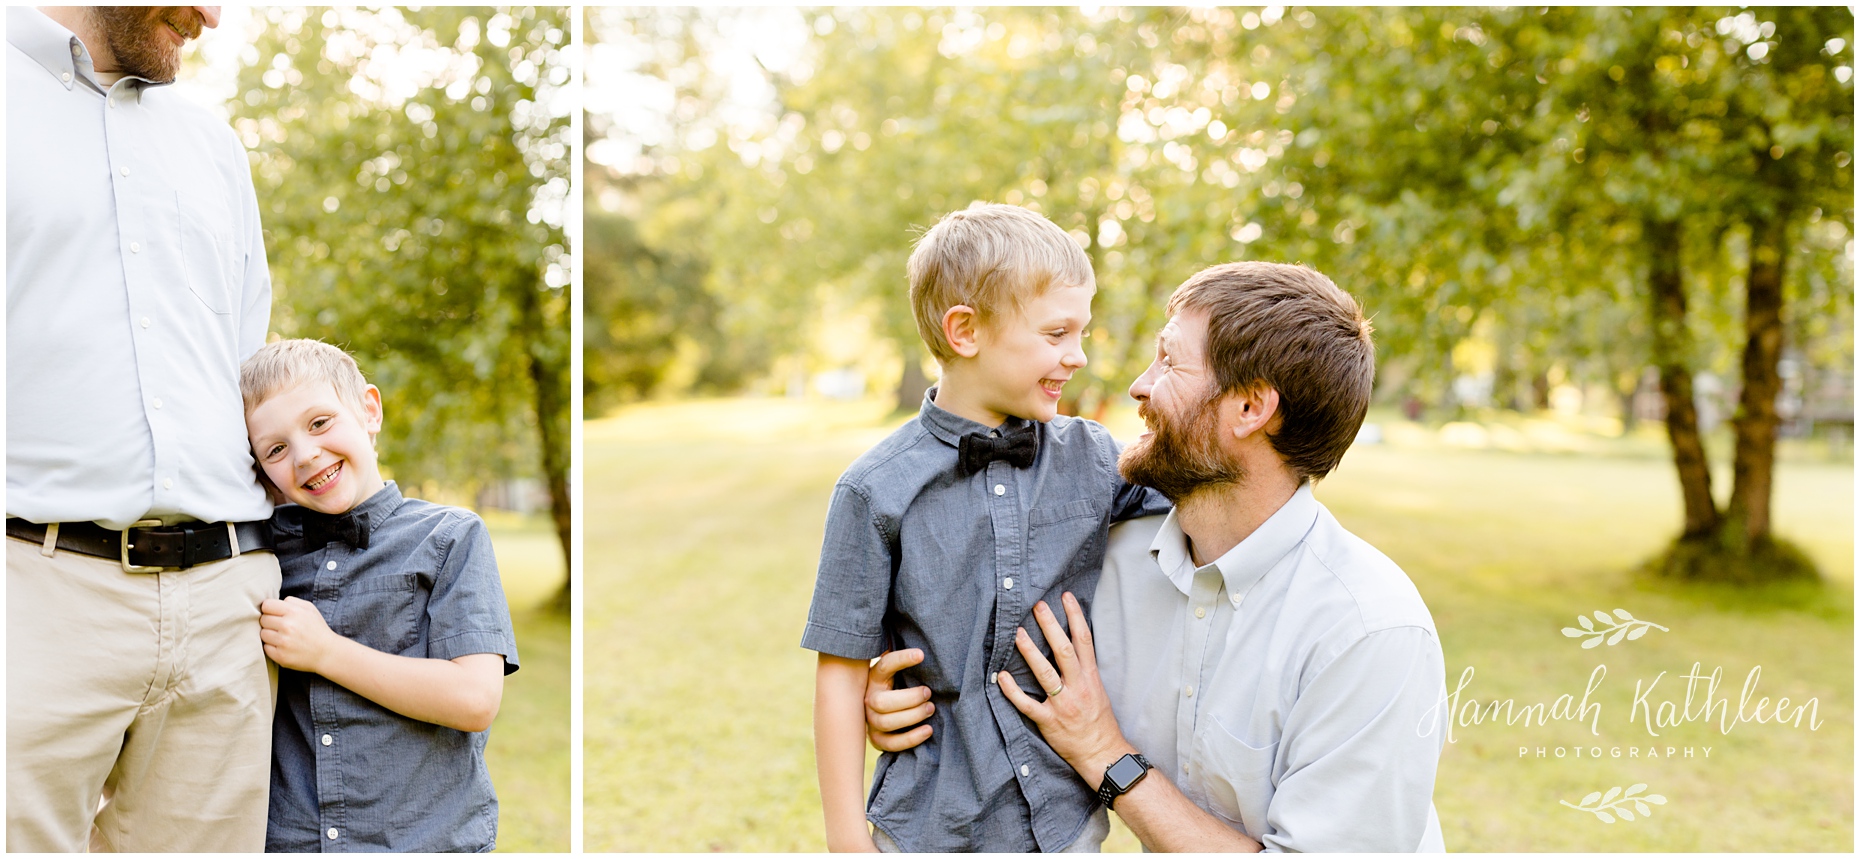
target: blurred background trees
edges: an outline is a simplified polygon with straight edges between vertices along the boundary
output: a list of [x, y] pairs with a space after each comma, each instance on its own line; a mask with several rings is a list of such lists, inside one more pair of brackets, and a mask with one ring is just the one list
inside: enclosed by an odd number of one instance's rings
[[[1067, 389], [1067, 411], [1101, 415], [1147, 361], [1166, 295], [1207, 264], [1249, 258], [1302, 262], [1330, 274], [1373, 313], [1379, 352], [1378, 402], [1442, 419], [1487, 409], [1540, 410], [1571, 389], [1590, 411], [1665, 422], [1686, 509], [1684, 532], [1664, 564], [1676, 576], [1730, 578], [1792, 575], [1798, 558], [1769, 539], [1770, 474], [1780, 431], [1852, 433], [1852, 13], [1845, 9], [1265, 9], [1057, 9], [589, 10], [587, 413], [646, 397], [739, 392], [858, 395], [868, 383], [913, 410], [932, 370], [910, 321], [903, 270], [913, 239], [945, 212], [982, 200], [1029, 205], [1069, 230], [1091, 257], [1099, 281], [1088, 366]], [[1727, 504], [1714, 501], [1704, 442], [1720, 411], [1732, 410], [1733, 485]]]
[[284, 336], [321, 338], [352, 351], [388, 405], [380, 446], [392, 475], [411, 487], [433, 482], [474, 496], [494, 482], [527, 477], [543, 485], [565, 560], [569, 557], [570, 265], [563, 225], [570, 175], [568, 103], [560, 97], [569, 82], [567, 7], [442, 7], [415, 10], [267, 9], [261, 33], [246, 55], [231, 108], [234, 128], [251, 152], [275, 289], [273, 329]]

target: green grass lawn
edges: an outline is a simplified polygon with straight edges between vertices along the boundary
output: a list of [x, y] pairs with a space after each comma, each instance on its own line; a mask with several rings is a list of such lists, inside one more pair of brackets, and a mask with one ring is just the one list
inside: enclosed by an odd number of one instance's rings
[[545, 606], [564, 581], [560, 545], [544, 517], [520, 518], [491, 512], [486, 515], [518, 641], [522, 669], [507, 677], [501, 706], [485, 755], [500, 802], [499, 852], [566, 852], [570, 846], [570, 644], [568, 616]]
[[[1853, 470], [1847, 457], [1785, 457], [1775, 483], [1777, 531], [1807, 548], [1828, 578], [1823, 588], [1758, 593], [1680, 588], [1643, 581], [1632, 572], [1678, 525], [1677, 479], [1656, 446], [1630, 439], [1473, 451], [1435, 442], [1439, 434], [1410, 425], [1390, 428], [1387, 444], [1354, 449], [1317, 495], [1350, 528], [1403, 566], [1429, 602], [1445, 649], [1450, 689], [1469, 665], [1477, 672], [1463, 699], [1513, 698], [1520, 707], [1581, 691], [1596, 665], [1606, 665], [1597, 735], [1573, 723], [1463, 726], [1442, 755], [1435, 800], [1450, 850], [1849, 850], [1853, 844]], [[809, 602], [828, 492], [843, 467], [897, 424], [881, 403], [826, 404], [776, 400], [719, 400], [635, 407], [585, 426], [586, 534], [584, 833], [588, 851], [818, 851], [824, 849], [811, 746], [812, 654], [797, 647]], [[1635, 686], [1666, 672], [1647, 702], [1684, 701], [1683, 675], [1695, 664], [1725, 673], [1718, 695], [1735, 707], [1750, 668], [1762, 666], [1756, 697], [1816, 698], [1820, 728], [1738, 723], [1727, 735], [1697, 722], [1650, 733], [1628, 719]], [[1586, 650], [1559, 632], [1582, 614], [1618, 608], [1668, 627], [1634, 641]], [[1638, 782], [1668, 799], [1649, 816], [1609, 824], [1558, 803]], [[1109, 422], [1121, 439], [1134, 434], [1134, 416], [1119, 412]], [[1583, 748], [1584, 758], [1535, 757], [1538, 748]], [[1119, 825], [1106, 849], [1135, 850], [1135, 841]]]

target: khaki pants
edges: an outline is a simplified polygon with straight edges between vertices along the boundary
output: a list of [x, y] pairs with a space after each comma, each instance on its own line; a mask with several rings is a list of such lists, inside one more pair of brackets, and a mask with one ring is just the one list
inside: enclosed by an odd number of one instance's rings
[[125, 573], [116, 562], [64, 550], [47, 557], [37, 543], [6, 539], [7, 851], [29, 851], [263, 851], [268, 807], [271, 725], [276, 693], [276, 669], [264, 656], [259, 635], [259, 602], [278, 595], [281, 574], [274, 554], [260, 551], [178, 572]]

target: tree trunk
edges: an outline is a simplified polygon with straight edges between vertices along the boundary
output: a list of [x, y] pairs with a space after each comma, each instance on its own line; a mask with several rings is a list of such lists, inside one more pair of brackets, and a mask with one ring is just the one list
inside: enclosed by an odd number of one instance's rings
[[903, 372], [897, 393], [896, 408], [898, 412], [917, 412], [921, 407], [925, 392], [931, 383], [922, 368], [922, 354], [915, 337], [900, 342], [900, 348], [903, 355]]
[[1745, 325], [1747, 336], [1742, 365], [1743, 382], [1738, 411], [1734, 421], [1736, 441], [1732, 492], [1726, 515], [1728, 526], [1742, 530], [1740, 536], [1753, 543], [1769, 538], [1774, 456], [1778, 425], [1776, 402], [1781, 386], [1779, 364], [1784, 330], [1782, 322], [1784, 265], [1787, 257], [1787, 214], [1778, 212], [1768, 217], [1751, 219], [1750, 261], [1747, 276]]
[[519, 274], [510, 288], [520, 291], [519, 310], [534, 391], [541, 465], [550, 498], [552, 519], [562, 550], [564, 566], [564, 583], [557, 599], [558, 606], [568, 607], [572, 583], [572, 503], [568, 481], [570, 457], [569, 407], [569, 375], [565, 356], [551, 355], [557, 349], [550, 341], [550, 325], [534, 275]]
[[1649, 220], [1644, 226], [1650, 259], [1649, 290], [1653, 361], [1659, 369], [1661, 386], [1667, 407], [1666, 426], [1681, 487], [1685, 514], [1683, 536], [1696, 538], [1716, 531], [1720, 518], [1711, 494], [1709, 469], [1698, 427], [1689, 360], [1691, 348], [1686, 322], [1686, 297], [1681, 272], [1681, 231], [1678, 222]]

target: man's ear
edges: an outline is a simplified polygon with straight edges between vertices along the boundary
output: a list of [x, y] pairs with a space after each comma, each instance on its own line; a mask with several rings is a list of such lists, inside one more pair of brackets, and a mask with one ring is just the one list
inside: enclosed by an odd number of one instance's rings
[[959, 356], [966, 358], [973, 358], [979, 351], [978, 341], [980, 328], [979, 315], [975, 309], [966, 305], [955, 305], [947, 310], [941, 320], [943, 333], [952, 350]]
[[381, 430], [384, 415], [381, 396], [378, 387], [371, 384], [366, 386], [363, 392], [361, 416], [364, 427], [369, 434], [372, 442]]
[[1251, 436], [1270, 430], [1277, 425], [1279, 398], [1279, 392], [1273, 387], [1262, 382], [1245, 389], [1228, 394], [1223, 399], [1221, 409], [1222, 423], [1235, 440], [1243, 440]]

